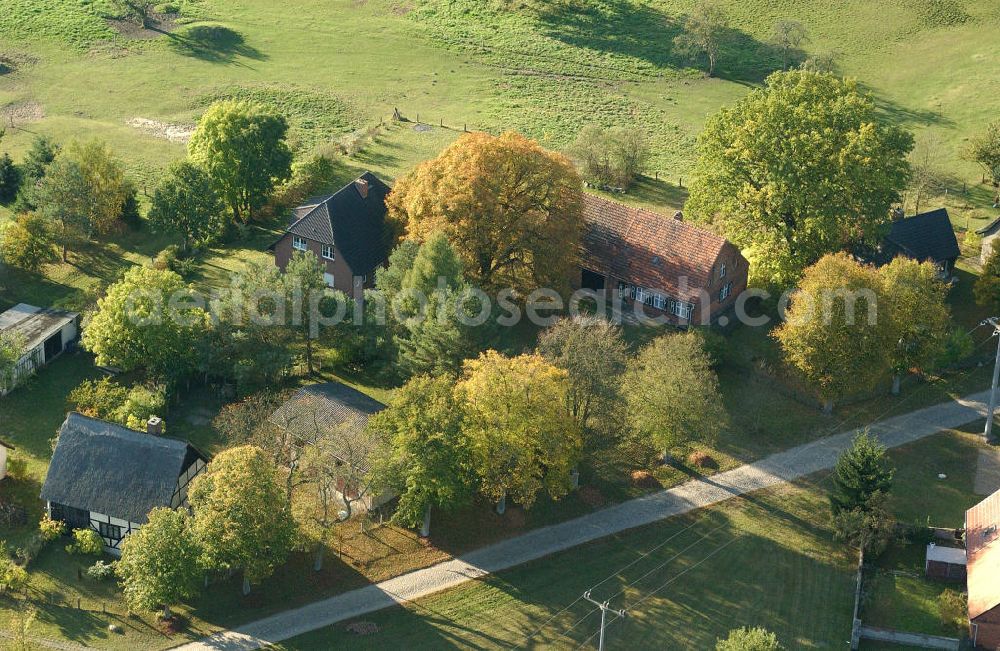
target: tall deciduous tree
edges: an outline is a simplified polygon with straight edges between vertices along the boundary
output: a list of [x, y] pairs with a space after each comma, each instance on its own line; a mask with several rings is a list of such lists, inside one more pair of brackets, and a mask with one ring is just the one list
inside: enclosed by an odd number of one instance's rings
[[193, 530], [201, 546], [204, 565], [217, 569], [241, 569], [244, 577], [243, 594], [249, 593], [251, 583], [258, 582], [270, 576], [278, 565], [284, 562], [292, 547], [295, 528], [278, 469], [266, 452], [254, 446], [240, 446], [220, 452], [192, 482], [189, 491], [189, 500], [194, 512]]
[[90, 189], [81, 166], [78, 162], [61, 155], [46, 168], [46, 173], [33, 192], [32, 202], [40, 207], [42, 214], [52, 221], [54, 239], [61, 248], [63, 262], [67, 262], [69, 248], [78, 242], [88, 230], [90, 208], [89, 203]]
[[201, 550], [193, 533], [190, 516], [185, 511], [166, 508], [155, 508], [148, 515], [148, 523], [125, 538], [122, 544], [120, 560], [115, 564], [115, 571], [121, 581], [125, 600], [131, 609], [152, 609], [163, 607], [163, 619], [170, 618], [170, 606], [194, 597], [198, 592], [202, 571], [199, 563]]
[[292, 329], [305, 344], [307, 369], [310, 374], [314, 373], [314, 358], [313, 354], [314, 340], [318, 338], [323, 316], [322, 310], [327, 302], [324, 295], [327, 289], [324, 277], [324, 267], [312, 251], [300, 252], [296, 251], [285, 267], [284, 278], [287, 306], [292, 310], [301, 309], [301, 315], [297, 320], [294, 315], [290, 315], [286, 325]]
[[219, 194], [230, 208], [234, 221], [245, 223], [253, 217], [254, 211], [263, 206], [276, 183], [290, 177], [292, 155], [286, 143], [287, 123], [283, 117], [270, 113], [248, 102], [222, 101], [212, 105], [202, 117], [188, 145], [190, 160], [204, 168], [214, 183]]
[[966, 153], [966, 157], [979, 165], [990, 182], [995, 186], [1000, 186], [1000, 120], [996, 120], [987, 125], [984, 131], [971, 139]]
[[123, 164], [114, 155], [108, 145], [98, 140], [92, 140], [85, 143], [73, 142], [62, 154], [78, 162], [88, 190], [86, 199], [88, 203], [87, 222], [88, 235], [93, 233], [106, 234], [120, 225], [130, 195], [134, 192], [134, 188], [127, 178]]
[[797, 70], [771, 74], [765, 85], [709, 119], [698, 141], [699, 158], [686, 212], [704, 222], [717, 222], [730, 238], [749, 255], [753, 283], [787, 285], [796, 281], [804, 268], [817, 261], [823, 255], [857, 243], [876, 243], [888, 221], [890, 207], [899, 200], [910, 173], [906, 157], [913, 144], [913, 137], [901, 128], [883, 123], [871, 98], [858, 90], [856, 83], [825, 74]]
[[387, 408], [370, 419], [369, 426], [381, 442], [374, 469], [378, 483], [401, 495], [394, 518], [406, 526], [413, 527], [421, 526], [421, 535], [429, 535], [431, 508], [450, 510], [468, 502], [471, 496], [472, 467], [468, 442], [462, 430], [464, 404], [454, 395], [452, 378], [419, 376], [412, 379], [397, 392]]
[[895, 471], [886, 455], [886, 448], [872, 435], [866, 431], [860, 431], [854, 439], [851, 446], [840, 455], [835, 466], [833, 476], [833, 490], [830, 496], [831, 506], [834, 515], [847, 511], [866, 508], [875, 493], [888, 494], [891, 488]]
[[947, 286], [939, 279], [936, 267], [930, 262], [920, 263], [904, 257], [898, 257], [878, 272], [883, 284], [880, 318], [889, 318], [895, 343], [889, 352], [889, 362], [894, 375], [893, 394], [898, 393], [901, 376], [912, 370], [927, 370], [942, 356], [948, 338], [950, 322], [949, 310], [946, 302]]
[[187, 160], [173, 164], [155, 190], [148, 218], [152, 226], [160, 232], [177, 234], [181, 237], [184, 250], [192, 244], [210, 241], [222, 231], [223, 226], [221, 215], [224, 208], [211, 180], [205, 171]]
[[391, 216], [406, 224], [410, 237], [423, 240], [438, 231], [443, 231], [462, 259], [470, 281], [485, 289], [512, 288], [524, 296], [539, 287], [566, 288], [576, 270], [579, 242], [582, 235], [582, 183], [571, 162], [562, 155], [546, 151], [535, 142], [510, 131], [498, 137], [483, 133], [464, 134], [435, 159], [425, 162], [398, 181], [388, 199]]
[[498, 502], [501, 513], [508, 494], [527, 508], [532, 505], [543, 488], [555, 499], [565, 495], [571, 488], [570, 471], [579, 459], [582, 442], [580, 429], [569, 409], [569, 380], [566, 371], [556, 368], [539, 355], [525, 355], [509, 358], [491, 350], [464, 364], [464, 376], [457, 386], [458, 395], [468, 403], [463, 429], [471, 445], [472, 463], [482, 494]]
[[711, 441], [719, 430], [727, 425], [728, 421], [720, 394], [717, 376], [711, 367], [711, 360], [705, 351], [703, 337], [696, 332], [662, 335], [644, 348], [629, 362], [622, 389], [634, 430], [649, 437], [667, 455], [670, 449], [691, 441]]
[[877, 271], [872, 267], [858, 263], [846, 254], [831, 254], [824, 257], [805, 271], [786, 316], [786, 321], [773, 333], [784, 351], [785, 359], [798, 370], [817, 391], [827, 412], [832, 410], [834, 402], [854, 392], [874, 386], [889, 370], [890, 351], [896, 348], [892, 322], [887, 313], [880, 314], [882, 283]]
[[786, 69], [793, 56], [805, 42], [809, 41], [808, 32], [804, 25], [800, 21], [786, 19], [776, 22], [772, 31], [771, 42], [782, 52], [782, 69]]
[[712, 77], [721, 49], [725, 42], [729, 27], [727, 14], [723, 8], [710, 0], [701, 0], [684, 20], [683, 33], [675, 37], [673, 41], [674, 47], [679, 53], [692, 59], [703, 55], [707, 60], [707, 76]]
[[994, 245], [980, 275], [976, 280], [973, 289], [976, 302], [983, 307], [988, 307], [994, 310], [1000, 309], [1000, 247]]
[[82, 336], [83, 347], [95, 354], [97, 364], [129, 370], [143, 368], [156, 376], [172, 380], [180, 379], [194, 370], [197, 362], [193, 345], [204, 330], [206, 321], [205, 309], [189, 300], [191, 290], [176, 273], [144, 267], [131, 267], [120, 280], [109, 287], [105, 296], [98, 300], [97, 309]]
[[627, 348], [619, 328], [605, 319], [598, 317], [563, 318], [539, 336], [539, 352], [554, 365], [567, 371], [570, 383], [569, 397], [572, 414], [584, 429], [589, 427], [594, 419], [600, 420], [606, 418], [620, 404], [620, 389], [621, 381], [628, 359]]

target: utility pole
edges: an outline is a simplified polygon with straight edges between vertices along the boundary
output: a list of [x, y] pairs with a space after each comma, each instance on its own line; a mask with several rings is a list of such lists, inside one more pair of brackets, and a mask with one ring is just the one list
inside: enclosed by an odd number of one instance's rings
[[601, 619], [599, 637], [598, 651], [604, 651], [604, 638], [606, 623], [606, 615], [609, 611], [624, 619], [626, 615], [626, 610], [613, 610], [609, 608], [609, 601], [599, 602], [591, 598], [591, 591], [589, 590], [583, 594], [583, 599], [597, 606], [601, 611]]
[[1000, 379], [1000, 335], [1000, 328], [997, 317], [990, 317], [982, 322], [980, 325], [991, 325], [994, 329], [993, 336], [997, 336], [998, 340], [997, 354], [992, 378], [992, 382], [984, 434], [987, 443], [993, 443], [992, 433], [995, 409], [996, 409], [998, 379]]

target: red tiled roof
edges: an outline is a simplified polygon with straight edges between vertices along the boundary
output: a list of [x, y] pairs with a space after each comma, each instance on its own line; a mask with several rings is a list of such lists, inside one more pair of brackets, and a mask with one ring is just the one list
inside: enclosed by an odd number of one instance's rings
[[1000, 523], [1000, 492], [999, 490], [966, 512], [966, 534], [969, 618], [974, 619], [1000, 605], [1000, 532], [997, 527]]
[[[586, 229], [583, 242], [582, 265], [587, 269], [613, 277], [650, 290], [663, 292], [675, 298], [682, 299], [696, 296], [699, 290], [710, 284], [713, 266], [726, 242], [725, 238], [685, 222], [647, 210], [632, 207], [585, 193], [584, 210]], [[681, 278], [686, 278], [686, 291], [681, 291]]]

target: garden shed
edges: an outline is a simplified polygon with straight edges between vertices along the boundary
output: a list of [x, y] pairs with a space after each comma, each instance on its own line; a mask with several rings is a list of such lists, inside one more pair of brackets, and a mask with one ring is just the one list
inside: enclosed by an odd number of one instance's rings
[[14, 337], [24, 350], [9, 379], [0, 377], [0, 396], [4, 395], [26, 379], [38, 368], [50, 362], [57, 357], [77, 339], [79, 317], [78, 313], [49, 308], [42, 308], [24, 303], [20, 303], [0, 314], [0, 332], [6, 337]]

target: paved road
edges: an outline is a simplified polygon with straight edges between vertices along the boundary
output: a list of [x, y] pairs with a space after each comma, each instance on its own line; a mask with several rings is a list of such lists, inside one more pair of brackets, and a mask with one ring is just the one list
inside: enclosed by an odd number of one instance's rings
[[[304, 633], [456, 586], [468, 581], [632, 528], [715, 504], [735, 496], [787, 482], [833, 466], [841, 451], [848, 446], [855, 432], [851, 430], [796, 447], [706, 479], [694, 479], [676, 487], [622, 503], [566, 522], [537, 529], [442, 563], [265, 618], [229, 631], [222, 631], [202, 640], [178, 647], [184, 651], [241, 650], [257, 649]], [[961, 426], [986, 414], [987, 391], [954, 401], [926, 408], [879, 422], [870, 428], [888, 448], [902, 445], [946, 429]]]

